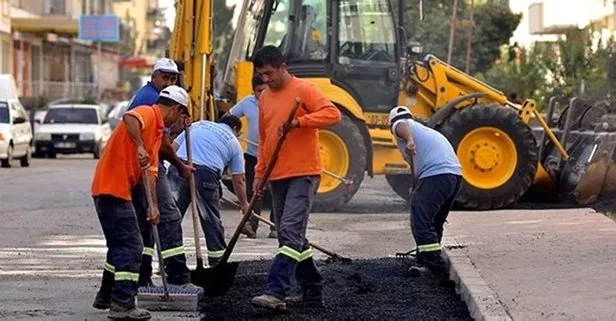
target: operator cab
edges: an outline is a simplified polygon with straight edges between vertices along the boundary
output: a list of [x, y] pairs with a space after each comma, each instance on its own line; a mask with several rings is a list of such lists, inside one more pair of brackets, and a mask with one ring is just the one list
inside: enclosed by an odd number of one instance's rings
[[244, 2], [233, 44], [225, 72], [225, 87], [222, 92], [229, 92], [235, 81], [234, 67], [237, 62], [250, 60], [256, 49], [269, 45], [277, 46], [285, 56], [289, 70], [294, 75], [304, 78], [325, 78], [353, 95], [365, 111], [386, 112], [397, 102], [399, 60], [398, 37], [393, 10], [389, 0], [376, 0], [368, 2], [359, 0], [341, 0], [337, 1], [319, 0], [255, 0]]

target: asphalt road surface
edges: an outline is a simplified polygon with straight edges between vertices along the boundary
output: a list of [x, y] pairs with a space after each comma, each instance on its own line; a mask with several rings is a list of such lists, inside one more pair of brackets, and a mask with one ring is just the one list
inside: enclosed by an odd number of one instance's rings
[[[15, 320], [106, 320], [107, 312], [95, 310], [91, 305], [99, 284], [106, 251], [103, 235], [89, 193], [92, 174], [96, 162], [89, 154], [53, 159], [34, 159], [30, 168], [0, 168], [0, 305], [0, 319]], [[316, 213], [311, 216], [308, 229], [308, 238], [312, 241], [353, 259], [354, 263], [348, 267], [318, 262], [326, 279], [326, 298], [328, 306], [325, 312], [307, 312], [296, 315], [290, 319], [380, 319], [465, 320], [469, 318], [465, 306], [452, 288], [440, 284], [428, 277], [420, 280], [411, 280], [405, 277], [406, 263], [386, 258], [399, 251], [406, 251], [414, 247], [405, 203], [391, 190], [383, 178], [367, 178], [352, 202], [348, 204], [346, 212], [333, 214]], [[265, 237], [269, 229], [262, 225], [257, 240], [241, 237], [230, 260], [266, 260], [241, 263], [237, 281], [244, 289], [235, 288], [222, 302], [223, 310], [208, 310], [201, 318], [223, 317], [222, 311], [236, 310], [225, 319], [272, 318], [272, 316], [255, 315], [247, 304], [248, 300], [262, 288], [270, 261], [277, 246], [277, 241]], [[184, 222], [184, 240], [190, 268], [194, 268], [195, 261], [191, 219], [189, 214]], [[199, 319], [199, 314], [167, 312], [154, 312], [153, 320], [180, 320]], [[228, 240], [240, 217], [239, 211], [228, 209], [222, 213]], [[315, 259], [324, 260], [325, 256], [315, 250]]]

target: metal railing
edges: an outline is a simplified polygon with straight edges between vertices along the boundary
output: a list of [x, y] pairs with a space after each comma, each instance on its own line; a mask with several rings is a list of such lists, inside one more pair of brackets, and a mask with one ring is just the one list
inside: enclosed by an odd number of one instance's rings
[[18, 92], [21, 97], [44, 97], [49, 100], [64, 98], [76, 98], [97, 97], [98, 93], [98, 87], [95, 83], [75, 82], [53, 81], [24, 81], [16, 83]]

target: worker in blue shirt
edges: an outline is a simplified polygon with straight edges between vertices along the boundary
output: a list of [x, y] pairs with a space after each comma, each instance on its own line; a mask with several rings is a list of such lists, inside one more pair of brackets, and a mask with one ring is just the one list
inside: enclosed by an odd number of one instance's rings
[[[252, 198], [253, 192], [254, 168], [257, 163], [257, 157], [259, 137], [259, 117], [258, 100], [262, 91], [267, 88], [267, 84], [265, 84], [259, 74], [255, 74], [252, 79], [252, 84], [253, 94], [248, 96], [243, 99], [229, 110], [228, 114], [234, 115], [240, 118], [246, 116], [248, 121], [247, 148], [244, 154], [246, 176], [247, 192], [248, 199]], [[259, 222], [258, 218], [252, 217], [245, 226], [242, 232], [250, 238], [256, 238], [256, 233], [258, 228]], [[262, 207], [262, 200], [260, 199], [255, 203], [254, 212], [260, 215]], [[275, 227], [270, 227], [269, 238], [277, 238]], [[274, 216], [272, 211], [270, 211], [270, 220], [274, 223]]]
[[412, 265], [408, 272], [413, 276], [419, 275], [427, 269], [439, 276], [446, 277], [446, 265], [441, 255], [441, 242], [443, 234], [443, 226], [460, 190], [462, 181], [461, 165], [451, 144], [441, 133], [416, 121], [408, 108], [404, 106], [397, 106], [390, 111], [389, 122], [400, 152], [403, 158], [411, 165], [418, 182], [413, 188], [410, 203], [412, 232], [417, 246], [417, 260]]
[[[205, 120], [193, 123], [190, 127], [193, 164], [196, 170], [195, 175], [196, 186], [197, 206], [203, 231], [205, 235], [209, 265], [216, 265], [225, 252], [226, 246], [224, 235], [224, 230], [220, 215], [220, 209], [221, 187], [220, 182], [224, 170], [227, 166], [231, 171], [233, 186], [244, 213], [248, 206], [247, 201], [243, 152], [237, 137], [243, 125], [238, 117], [231, 115], [225, 115], [215, 122]], [[175, 195], [176, 203], [183, 217], [191, 201], [189, 181], [180, 177], [174, 168], [169, 168], [169, 179], [175, 181], [177, 188]], [[184, 131], [173, 141], [173, 147], [177, 154], [183, 161], [188, 161]]]
[[[189, 282], [189, 272], [186, 266], [186, 260], [184, 251], [181, 224], [181, 215], [176, 205], [165, 173], [164, 160], [168, 161], [178, 169], [182, 177], [189, 177], [194, 170], [180, 160], [173, 150], [168, 135], [172, 134], [170, 128], [164, 128], [167, 134], [163, 138], [159, 155], [160, 162], [158, 168], [159, 173], [156, 185], [160, 216], [160, 223], [158, 227], [161, 239], [162, 252], [168, 271], [169, 278], [173, 279], [178, 278], [182, 281]], [[129, 104], [127, 111], [142, 105], [153, 106], [158, 100], [159, 94], [166, 88], [175, 84], [180, 73], [176, 64], [171, 58], [161, 58], [155, 63], [150, 81], [136, 92]], [[140, 286], [151, 285], [152, 265], [152, 258], [154, 242], [148, 223], [144, 215], [140, 215], [145, 249], [143, 253], [139, 284]], [[136, 209], [138, 213], [147, 213], [147, 201], [144, 190], [136, 189], [134, 198], [141, 200], [142, 207]], [[179, 131], [183, 130], [185, 119], [181, 119], [182, 126], [170, 126]]]

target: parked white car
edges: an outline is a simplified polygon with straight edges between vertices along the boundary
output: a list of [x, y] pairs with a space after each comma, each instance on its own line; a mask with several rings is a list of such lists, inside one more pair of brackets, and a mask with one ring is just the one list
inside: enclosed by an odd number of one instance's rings
[[20, 102], [16, 99], [0, 99], [0, 161], [2, 167], [11, 167], [14, 160], [19, 159], [22, 167], [26, 167], [30, 165], [32, 141], [33, 141], [32, 127], [27, 114]]
[[101, 110], [101, 106], [94, 104], [58, 104], [50, 106], [42, 123], [37, 128], [35, 136], [36, 155], [40, 157], [47, 156], [54, 159], [58, 154], [94, 153], [94, 157], [98, 159], [111, 134], [111, 129]]

